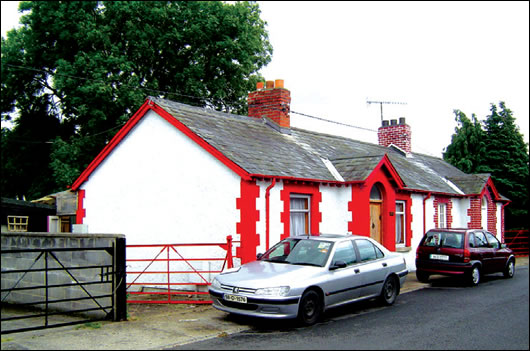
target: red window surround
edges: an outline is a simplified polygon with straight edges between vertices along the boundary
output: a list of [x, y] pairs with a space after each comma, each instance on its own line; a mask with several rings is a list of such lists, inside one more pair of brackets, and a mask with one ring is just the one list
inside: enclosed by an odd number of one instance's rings
[[410, 248], [411, 244], [412, 233], [411, 224], [412, 220], [413, 222], [411, 207], [412, 202], [409, 194], [396, 194], [396, 201], [404, 201], [405, 203], [405, 246]]
[[310, 195], [311, 197], [310, 212], [310, 227], [311, 235], [320, 235], [319, 225], [322, 220], [322, 213], [320, 212], [319, 205], [322, 200], [322, 196], [318, 184], [304, 184], [292, 183], [284, 181], [283, 189], [280, 193], [280, 197], [283, 202], [284, 208], [283, 212], [281, 214], [281, 221], [284, 225], [284, 232], [280, 237], [282, 240], [290, 236], [290, 200], [291, 194], [297, 194]]

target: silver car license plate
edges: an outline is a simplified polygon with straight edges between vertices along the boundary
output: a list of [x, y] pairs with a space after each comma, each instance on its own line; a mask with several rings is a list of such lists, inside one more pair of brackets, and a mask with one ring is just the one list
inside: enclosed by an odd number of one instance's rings
[[431, 254], [430, 257], [430, 259], [438, 260], [449, 261], [449, 256], [447, 255]]
[[247, 297], [243, 296], [236, 295], [224, 294], [224, 299], [228, 301], [236, 302], [241, 303], [247, 303]]

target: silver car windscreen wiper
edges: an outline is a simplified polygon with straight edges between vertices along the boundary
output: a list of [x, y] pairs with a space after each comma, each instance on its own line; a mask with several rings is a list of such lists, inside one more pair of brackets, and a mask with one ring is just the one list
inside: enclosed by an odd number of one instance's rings
[[322, 267], [320, 266], [322, 265], [313, 263], [305, 262], [289, 262], [290, 264], [297, 265], [313, 266]]
[[291, 262], [284, 260], [280, 260], [273, 258], [270, 258], [262, 260], [264, 261], [276, 263], [280, 263], [287, 264]]

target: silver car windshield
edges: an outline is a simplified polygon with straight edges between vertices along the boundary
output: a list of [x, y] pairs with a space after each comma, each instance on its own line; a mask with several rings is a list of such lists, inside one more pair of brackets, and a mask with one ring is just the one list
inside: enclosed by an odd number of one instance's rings
[[280, 242], [267, 251], [259, 260], [278, 263], [298, 265], [306, 265], [323, 267], [326, 263], [332, 248], [333, 242], [326, 241], [289, 238]]

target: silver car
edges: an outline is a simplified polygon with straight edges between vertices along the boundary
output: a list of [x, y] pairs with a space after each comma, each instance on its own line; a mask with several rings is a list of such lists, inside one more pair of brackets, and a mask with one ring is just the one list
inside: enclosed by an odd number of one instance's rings
[[408, 273], [405, 261], [401, 255], [391, 252], [375, 241], [365, 236], [351, 235], [322, 235], [316, 236], [300, 236], [287, 238], [274, 246], [254, 261], [224, 272], [215, 277], [209, 289], [214, 307], [224, 312], [251, 316], [273, 318], [297, 318], [305, 325], [311, 325], [317, 322], [326, 309], [350, 302], [377, 297], [386, 305], [393, 305]]

